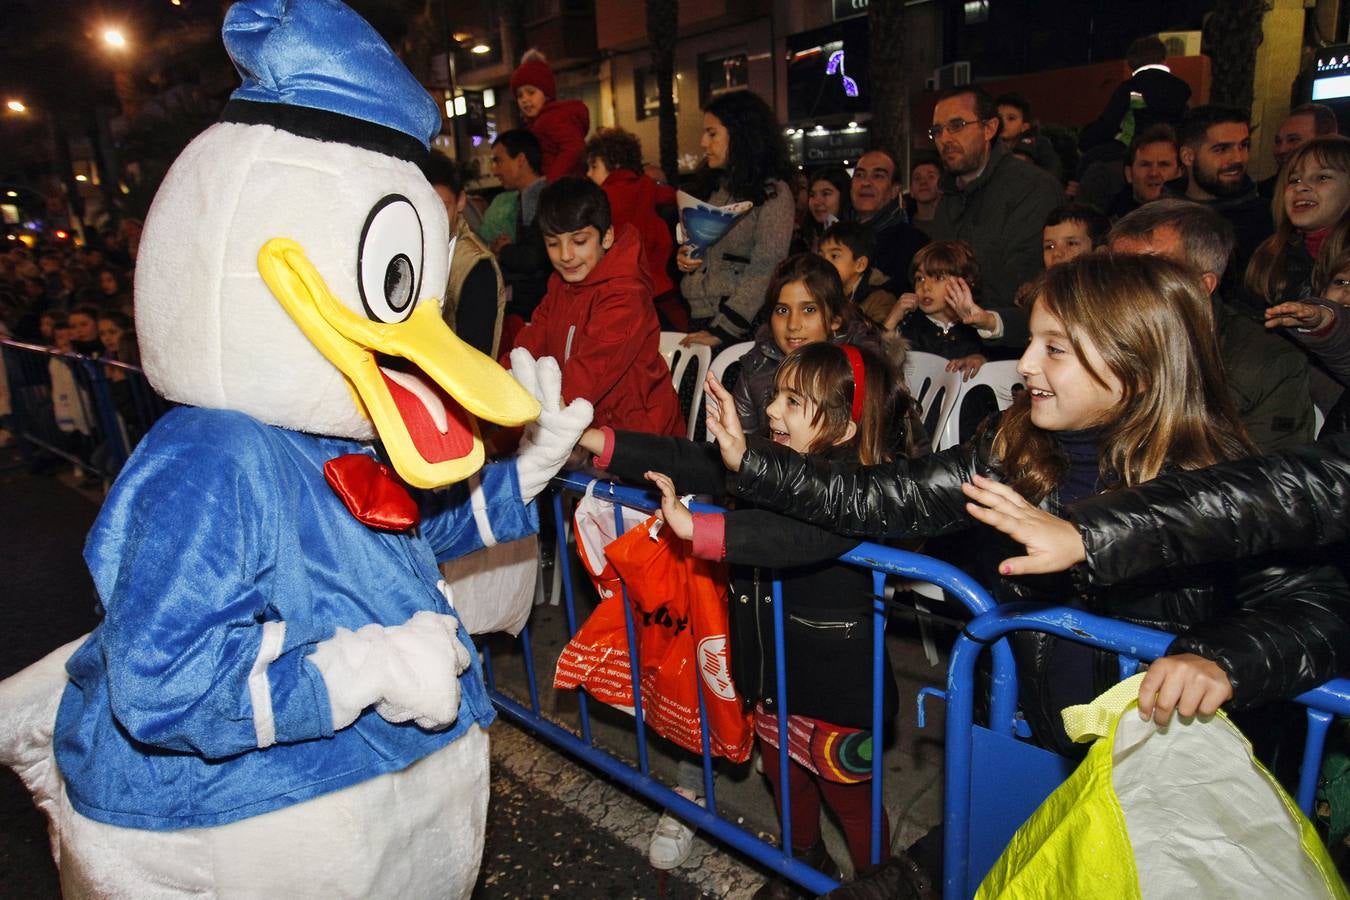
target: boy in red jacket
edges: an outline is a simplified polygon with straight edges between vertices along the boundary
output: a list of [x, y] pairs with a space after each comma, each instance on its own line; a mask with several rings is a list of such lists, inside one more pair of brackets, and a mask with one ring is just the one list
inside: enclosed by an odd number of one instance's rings
[[555, 274], [550, 277], [547, 292], [527, 327], [517, 334], [514, 346], [527, 348], [535, 357], [552, 356], [561, 364], [563, 398], [585, 397], [594, 405], [594, 425], [666, 435], [684, 435], [685, 426], [669, 370], [659, 351], [660, 329], [652, 303], [651, 285], [637, 231], [627, 225], [615, 236], [608, 199], [602, 189], [585, 179], [567, 177], [547, 186], [541, 193], [537, 218]]
[[511, 74], [510, 87], [525, 120], [525, 127], [539, 140], [543, 158], [542, 174], [551, 183], [565, 176], [581, 176], [585, 174], [584, 147], [590, 124], [589, 109], [579, 100], [557, 100], [555, 77], [544, 56], [532, 48], [524, 54], [521, 65]]

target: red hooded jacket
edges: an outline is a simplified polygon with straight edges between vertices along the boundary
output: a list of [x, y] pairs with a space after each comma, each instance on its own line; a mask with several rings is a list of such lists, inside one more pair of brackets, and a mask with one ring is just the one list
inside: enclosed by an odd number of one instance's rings
[[660, 353], [660, 327], [653, 307], [650, 280], [641, 263], [641, 246], [636, 230], [629, 226], [616, 229], [617, 240], [584, 281], [574, 284], [565, 283], [558, 274], [551, 275], [546, 295], [532, 316], [531, 323], [516, 336], [515, 346], [527, 349], [534, 357], [551, 356], [558, 360], [562, 370], [562, 392], [565, 403], [582, 396], [596, 407], [592, 425], [672, 436], [684, 435], [686, 430], [670, 371]]
[[610, 203], [613, 224], [617, 232], [623, 225], [632, 224], [638, 232], [646, 260], [646, 269], [652, 283], [653, 296], [659, 296], [675, 289], [667, 270], [673, 248], [673, 238], [666, 224], [656, 213], [659, 186], [648, 176], [635, 173], [626, 168], [611, 171], [602, 187]]
[[543, 170], [541, 174], [551, 183], [568, 175], [585, 177], [585, 140], [590, 127], [589, 109], [579, 100], [549, 100], [536, 117], [527, 123], [527, 127], [541, 145]]

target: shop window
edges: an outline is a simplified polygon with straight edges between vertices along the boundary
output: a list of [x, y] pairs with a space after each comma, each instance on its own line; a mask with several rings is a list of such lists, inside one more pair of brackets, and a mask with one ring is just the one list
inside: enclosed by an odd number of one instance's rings
[[730, 91], [749, 87], [748, 59], [745, 52], [702, 55], [699, 62], [700, 93], [701, 105], [705, 105], [710, 99]]
[[[655, 72], [648, 68], [638, 68], [634, 74], [636, 120], [642, 120], [658, 116], [660, 99], [658, 84]], [[679, 86], [678, 75], [672, 78], [672, 98], [677, 112], [679, 107]]]

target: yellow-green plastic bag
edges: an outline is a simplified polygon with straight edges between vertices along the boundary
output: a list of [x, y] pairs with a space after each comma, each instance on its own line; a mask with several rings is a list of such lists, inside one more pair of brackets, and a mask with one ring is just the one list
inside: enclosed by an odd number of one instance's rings
[[1063, 710], [1066, 732], [1077, 742], [1096, 740], [1082, 763], [1017, 832], [980, 887], [976, 898], [1224, 898], [1350, 898], [1311, 823], [1265, 768], [1253, 758], [1248, 741], [1222, 712], [1209, 719], [1182, 720], [1175, 715], [1166, 729], [1142, 720], [1135, 712], [1141, 674], [1119, 684], [1092, 703]]

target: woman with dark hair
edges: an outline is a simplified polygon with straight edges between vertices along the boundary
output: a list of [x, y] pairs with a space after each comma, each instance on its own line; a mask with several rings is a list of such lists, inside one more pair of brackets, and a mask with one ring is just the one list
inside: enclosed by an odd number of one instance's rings
[[775, 266], [787, 255], [794, 224], [794, 200], [786, 179], [791, 172], [780, 125], [770, 107], [758, 96], [748, 91], [733, 91], [714, 98], [705, 106], [701, 146], [705, 160], [697, 171], [693, 193], [717, 207], [744, 200], [754, 204], [702, 258], [693, 258], [688, 247], [682, 247], [676, 265], [685, 274], [680, 289], [691, 308], [691, 331], [684, 344], [701, 343], [716, 347], [747, 340], [764, 301], [766, 288]]
[[816, 252], [822, 236], [831, 225], [838, 221], [848, 221], [852, 218], [851, 178], [844, 166], [830, 165], [814, 172], [808, 177], [807, 215], [802, 219], [793, 246], [794, 252]]

